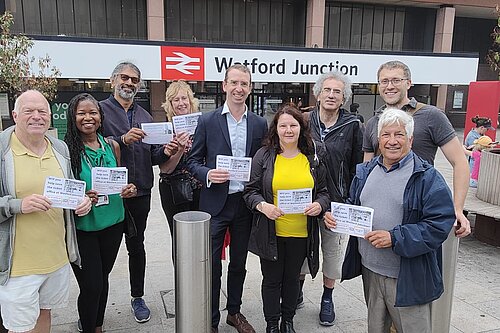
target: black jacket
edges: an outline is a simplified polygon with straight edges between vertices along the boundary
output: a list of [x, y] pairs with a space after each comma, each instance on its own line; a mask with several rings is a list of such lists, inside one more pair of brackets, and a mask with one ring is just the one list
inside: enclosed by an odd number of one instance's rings
[[[243, 197], [249, 209], [254, 213], [250, 238], [249, 243], [249, 251], [266, 260], [276, 261], [278, 257], [276, 232], [275, 227], [275, 221], [269, 219], [262, 213], [256, 210], [256, 206], [262, 201], [273, 203], [272, 181], [274, 172], [274, 165], [276, 157], [274, 149], [266, 147], [262, 147], [257, 152], [252, 161], [252, 168], [250, 180], [245, 189]], [[310, 273], [314, 278], [319, 269], [319, 237], [318, 220], [329, 207], [330, 203], [330, 198], [328, 192], [326, 178], [327, 169], [322, 161], [324, 157], [321, 153], [315, 154], [307, 156], [310, 164], [310, 170], [314, 180], [313, 197], [313, 201], [317, 201], [322, 206], [322, 213], [316, 217], [308, 217], [307, 222], [308, 235], [307, 248], [307, 256]]]
[[319, 109], [315, 108], [314, 110], [307, 114], [306, 119], [309, 118], [309, 123], [313, 139], [317, 141], [322, 141], [327, 152], [325, 162], [328, 169], [328, 188], [332, 200], [338, 202], [344, 202], [348, 198], [350, 185], [355, 174], [357, 164], [363, 162], [363, 157], [362, 146], [363, 136], [361, 124], [357, 117], [343, 109], [339, 109], [339, 117], [332, 130], [321, 140], [321, 125], [319, 115]]

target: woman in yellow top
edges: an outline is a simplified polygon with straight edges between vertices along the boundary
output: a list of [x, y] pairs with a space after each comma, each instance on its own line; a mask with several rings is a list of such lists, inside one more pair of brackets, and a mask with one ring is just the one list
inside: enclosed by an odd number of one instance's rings
[[[278, 110], [270, 126], [265, 146], [260, 149], [253, 158], [251, 176], [244, 193], [245, 201], [254, 214], [249, 245], [249, 250], [260, 257], [263, 278], [262, 285], [263, 310], [267, 325], [266, 332], [279, 332], [294, 333], [293, 318], [295, 314], [297, 298], [299, 294], [299, 274], [305, 258], [307, 258], [311, 274], [315, 276], [319, 267], [318, 220], [328, 208], [330, 203], [326, 180], [326, 166], [321, 162], [320, 146], [312, 140], [308, 127], [302, 115], [294, 104], [286, 104]], [[284, 202], [295, 204], [295, 208], [278, 203], [278, 197]], [[281, 316], [281, 326], [277, 327]]]

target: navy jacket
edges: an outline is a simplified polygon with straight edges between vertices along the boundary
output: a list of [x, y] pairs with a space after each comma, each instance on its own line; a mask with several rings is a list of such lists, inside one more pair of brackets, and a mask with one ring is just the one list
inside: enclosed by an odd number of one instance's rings
[[[219, 184], [213, 184], [207, 189], [207, 174], [209, 170], [216, 168], [216, 155], [223, 155], [232, 156], [231, 145], [227, 123], [226, 116], [221, 114], [223, 108], [221, 107], [211, 112], [200, 115], [194, 137], [193, 144], [187, 162], [188, 169], [203, 185], [200, 195], [200, 202], [199, 206], [200, 210], [215, 216], [219, 214], [226, 202], [229, 186], [229, 181]], [[249, 111], [247, 113], [247, 124], [246, 157], [253, 157], [258, 149], [261, 148], [263, 139], [267, 133], [267, 123], [265, 119]]]
[[[263, 146], [256, 154], [252, 162], [252, 169], [250, 181], [245, 188], [243, 197], [249, 209], [254, 213], [250, 238], [249, 243], [249, 251], [266, 260], [275, 261], [278, 259], [277, 239], [275, 225], [275, 221], [269, 219], [262, 213], [256, 210], [256, 206], [263, 201], [273, 204], [273, 197], [272, 182], [274, 174], [274, 166], [276, 158], [275, 150]], [[313, 279], [319, 270], [319, 229], [318, 218], [322, 217], [323, 213], [329, 209], [330, 199], [327, 187], [326, 175], [327, 171], [325, 164], [322, 161], [325, 155], [315, 154], [307, 156], [310, 166], [310, 171], [314, 180], [313, 197], [313, 201], [317, 201], [322, 206], [322, 213], [318, 216], [314, 217], [308, 216], [307, 221], [308, 238], [307, 241], [307, 257], [309, 269]]]
[[[442, 256], [441, 245], [446, 239], [455, 221], [454, 207], [450, 190], [444, 179], [438, 171], [427, 162], [414, 154], [414, 170], [405, 188], [403, 202], [404, 213], [402, 223], [391, 230], [392, 250], [401, 257], [399, 274], [397, 281], [396, 306], [401, 307], [425, 304], [437, 299], [443, 293], [442, 268]], [[349, 242], [343, 267], [342, 278], [344, 280], [353, 278], [361, 274], [361, 258], [357, 248], [358, 244], [358, 238], [351, 236]], [[377, 164], [376, 157], [370, 161], [359, 165], [351, 187], [348, 203], [360, 205], [360, 194], [370, 173]]]
[[[108, 99], [98, 102], [104, 114], [103, 129], [103, 135], [106, 137], [111, 137], [120, 144], [121, 152], [121, 165], [127, 167], [128, 171], [128, 181], [137, 185], [137, 195], [140, 196], [150, 194], [153, 183], [153, 174], [152, 165], [160, 164], [169, 158], [164, 154], [162, 145], [151, 145], [143, 143], [141, 141], [128, 145], [123, 144], [120, 137], [131, 129], [126, 112], [116, 99], [112, 95]], [[149, 113], [136, 103], [134, 103], [128, 112], [133, 112], [132, 126], [140, 128], [142, 123], [148, 123], [153, 122], [153, 118]]]

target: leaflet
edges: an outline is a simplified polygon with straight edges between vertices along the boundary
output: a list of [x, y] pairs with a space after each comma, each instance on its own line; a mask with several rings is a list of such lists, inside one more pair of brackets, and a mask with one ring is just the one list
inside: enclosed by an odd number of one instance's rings
[[123, 187], [127, 185], [128, 181], [128, 169], [125, 167], [116, 167], [112, 168], [108, 167], [93, 167], [91, 173], [92, 185], [92, 189], [96, 191], [99, 195], [103, 195], [120, 194]]
[[197, 113], [175, 116], [172, 119], [172, 121], [175, 133], [178, 133], [187, 132], [192, 135], [194, 134], [198, 123], [198, 120], [202, 113], [201, 112], [197, 112]]
[[359, 237], [364, 237], [364, 235], [372, 230], [373, 213], [374, 211], [372, 208], [332, 202], [331, 205], [331, 212], [337, 223], [337, 227], [329, 229], [335, 232], [347, 234]]
[[244, 181], [250, 181], [250, 176], [252, 159], [248, 157], [238, 157], [222, 155], [217, 155], [216, 160], [216, 168], [229, 171], [230, 175], [229, 180]]
[[312, 203], [312, 188], [302, 188], [304, 189], [284, 190], [278, 190], [278, 207], [286, 214], [303, 214], [307, 206]]
[[52, 200], [52, 208], [75, 209], [85, 197], [86, 182], [78, 180], [61, 178], [50, 176], [46, 178], [43, 195]]
[[173, 130], [172, 123], [168, 122], [156, 122], [154, 123], [141, 123], [141, 129], [145, 132], [146, 136], [142, 140], [143, 143], [150, 144], [166, 144], [173, 140]]

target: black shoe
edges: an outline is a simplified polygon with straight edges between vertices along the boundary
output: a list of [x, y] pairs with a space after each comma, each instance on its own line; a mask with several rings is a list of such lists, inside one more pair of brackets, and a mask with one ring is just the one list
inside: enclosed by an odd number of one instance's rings
[[293, 322], [289, 320], [282, 320], [280, 329], [280, 333], [296, 333], [296, 332], [293, 327]]
[[333, 299], [322, 299], [319, 317], [320, 324], [324, 326], [332, 326], [334, 323], [335, 317], [335, 313]]
[[280, 333], [279, 329], [278, 322], [268, 322], [267, 325], [266, 329], [266, 333]]

